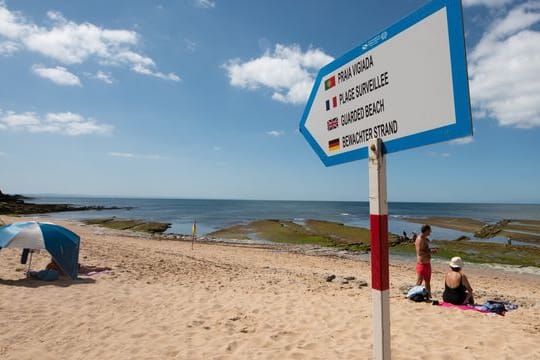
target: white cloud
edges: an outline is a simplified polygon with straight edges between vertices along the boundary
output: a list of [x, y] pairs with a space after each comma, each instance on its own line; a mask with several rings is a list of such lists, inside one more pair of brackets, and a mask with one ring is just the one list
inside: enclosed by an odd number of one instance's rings
[[460, 145], [470, 144], [470, 143], [474, 142], [474, 138], [472, 136], [468, 136], [466, 137], [455, 139], [450, 141], [451, 144]]
[[514, 0], [462, 0], [462, 3], [464, 7], [469, 7], [482, 5], [488, 7], [499, 7], [507, 4], [512, 2]]
[[273, 53], [267, 51], [263, 56], [243, 62], [237, 59], [228, 61], [224, 66], [228, 73], [231, 85], [252, 90], [261, 87], [267, 87], [274, 91], [272, 97], [275, 100], [287, 103], [297, 104], [306, 102], [313, 84], [316, 73], [320, 68], [334, 59], [319, 49], [310, 49], [303, 53], [298, 45], [288, 46], [277, 44]]
[[267, 135], [275, 137], [279, 137], [283, 135], [284, 135], [284, 131], [280, 130], [272, 130], [265, 133], [267, 134]]
[[141, 155], [125, 152], [109, 152], [107, 155], [114, 157], [125, 158], [141, 159], [156, 160], [164, 159], [164, 157], [159, 155]]
[[131, 153], [117, 152], [109, 152], [108, 155], [114, 157], [132, 158], [136, 157], [135, 156], [135, 155]]
[[80, 123], [84, 122], [84, 118], [80, 115], [75, 113], [67, 112], [63, 113], [48, 113], [46, 116], [46, 121], [50, 123]]
[[163, 79], [168, 80], [176, 81], [180, 81], [180, 79], [176, 74], [172, 73], [166, 74], [159, 72], [153, 71], [146, 67], [140, 64], [137, 64], [133, 66], [132, 70], [138, 73], [142, 74], [149, 75]]
[[21, 14], [17, 12], [10, 12], [6, 7], [3, 1], [0, 4], [0, 34], [8, 38], [13, 39], [17, 39], [23, 37], [37, 29], [35, 25], [28, 24]]
[[197, 7], [204, 8], [213, 8], [216, 6], [216, 2], [211, 0], [195, 0], [195, 4]]
[[451, 157], [451, 154], [446, 152], [441, 153], [432, 151], [429, 151], [427, 152], [428, 156], [438, 158], [446, 158]]
[[94, 77], [97, 79], [102, 81], [108, 84], [112, 84], [114, 82], [111, 74], [110, 73], [106, 73], [102, 71], [98, 71], [95, 75]]
[[67, 70], [66, 68], [58, 66], [54, 68], [47, 68], [40, 65], [32, 65], [32, 70], [35, 74], [39, 76], [50, 80], [57, 84], [61, 85], [70, 86], [81, 86], [80, 79], [75, 75]]
[[16, 43], [12, 41], [3, 41], [1, 42], [0, 43], [0, 55], [8, 56], [11, 55], [20, 50], [20, 46]]
[[186, 49], [191, 52], [195, 52], [196, 48], [197, 48], [197, 44], [196, 42], [189, 39], [184, 39], [185, 45], [186, 45]]
[[101, 124], [91, 118], [85, 118], [81, 115], [69, 112], [61, 113], [48, 113], [44, 116], [40, 116], [33, 112], [16, 113], [12, 111], [4, 113], [0, 110], [0, 130], [22, 131], [33, 133], [50, 133], [70, 136], [89, 135], [95, 134], [102, 135], [110, 134], [113, 130], [113, 126], [106, 124]]
[[48, 27], [39, 26], [31, 22], [22, 13], [9, 11], [4, 3], [0, 1], [0, 39], [5, 38], [13, 44], [38, 53], [67, 65], [83, 63], [92, 59], [106, 65], [125, 65], [135, 72], [168, 80], [179, 81], [179, 77], [175, 73], [165, 74], [155, 70], [157, 64], [150, 58], [138, 53], [134, 50], [139, 42], [139, 36], [135, 31], [119, 29], [106, 29], [87, 22], [83, 23], [77, 23], [64, 18], [60, 12], [48, 11], [47, 16], [52, 24]]
[[3, 123], [5, 129], [12, 128], [20, 128], [38, 125], [40, 121], [36, 114], [32, 112], [27, 112], [19, 114], [10, 111], [4, 116], [0, 117], [0, 123]]
[[540, 1], [535, 1], [518, 5], [511, 9], [502, 20], [495, 20], [470, 54], [469, 63], [470, 85], [474, 114], [483, 118], [495, 118], [500, 125], [521, 128], [530, 128], [540, 126], [540, 32], [531, 28], [540, 21]]

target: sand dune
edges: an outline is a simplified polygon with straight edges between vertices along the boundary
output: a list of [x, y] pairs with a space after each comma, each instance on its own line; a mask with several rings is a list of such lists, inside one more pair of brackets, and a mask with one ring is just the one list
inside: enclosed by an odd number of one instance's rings
[[[76, 282], [67, 280], [45, 283], [24, 279], [24, 266], [19, 264], [20, 252], [8, 248], [0, 252], [0, 359], [371, 359], [371, 289], [358, 283], [370, 280], [368, 262], [293, 253], [266, 249], [196, 243], [193, 251], [189, 242], [149, 240], [143, 237], [128, 237], [115, 232], [73, 222], [59, 222], [82, 236], [81, 264], [113, 267], [110, 273], [84, 277]], [[392, 261], [391, 270], [391, 312], [392, 354], [394, 359], [540, 359], [540, 276], [514, 273], [480, 266], [469, 266], [466, 270], [477, 293], [477, 302], [499, 297], [519, 304], [520, 308], [502, 317], [442, 308], [425, 303], [413, 303], [403, 298], [402, 290], [415, 281], [413, 263]], [[445, 265], [437, 262], [434, 267], [434, 296], [440, 296]], [[43, 253], [34, 257], [33, 268], [42, 268], [49, 258]], [[338, 276], [333, 282], [325, 282], [329, 273]], [[344, 283], [345, 276], [354, 276], [355, 280]]]

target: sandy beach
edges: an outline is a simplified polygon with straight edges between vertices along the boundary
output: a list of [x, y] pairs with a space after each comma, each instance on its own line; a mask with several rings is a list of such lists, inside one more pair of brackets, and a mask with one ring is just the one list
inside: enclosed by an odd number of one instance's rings
[[[372, 356], [370, 267], [368, 261], [310, 255], [269, 248], [197, 243], [192, 251], [190, 241], [160, 241], [74, 222], [56, 221], [81, 235], [80, 262], [85, 265], [112, 267], [112, 271], [91, 276], [82, 276], [77, 282], [64, 279], [50, 283], [24, 279], [25, 266], [20, 264], [20, 251], [11, 249], [0, 250], [0, 359], [368, 359]], [[404, 298], [403, 290], [413, 284], [415, 278], [413, 261], [391, 261], [391, 326], [393, 359], [540, 359], [540, 276], [475, 265], [467, 266], [465, 270], [475, 291], [478, 304], [490, 299], [502, 299], [518, 304], [520, 308], [501, 316], [443, 308], [426, 303], [414, 303]], [[443, 287], [444, 262], [434, 262], [433, 288], [435, 298], [440, 298]], [[34, 257], [32, 269], [42, 269], [50, 258], [43, 252]], [[21, 218], [2, 217], [5, 222], [21, 221]], [[326, 276], [336, 274], [335, 281], [327, 282]], [[355, 277], [346, 282], [343, 277]]]

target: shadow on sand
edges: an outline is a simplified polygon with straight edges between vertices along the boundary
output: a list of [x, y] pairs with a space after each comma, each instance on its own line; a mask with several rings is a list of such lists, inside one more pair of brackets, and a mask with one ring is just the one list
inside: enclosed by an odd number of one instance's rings
[[0, 285], [13, 286], [35, 288], [46, 286], [66, 287], [84, 284], [92, 284], [96, 282], [96, 280], [91, 278], [78, 278], [77, 280], [65, 279], [61, 279], [54, 281], [43, 281], [30, 278], [23, 278], [19, 279], [13, 280], [0, 279]]

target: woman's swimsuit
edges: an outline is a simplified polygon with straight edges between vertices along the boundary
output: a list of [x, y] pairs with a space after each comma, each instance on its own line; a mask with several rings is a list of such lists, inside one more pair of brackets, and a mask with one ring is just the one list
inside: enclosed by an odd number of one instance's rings
[[447, 285], [445, 280], [445, 289], [443, 293], [443, 300], [446, 302], [451, 303], [456, 305], [460, 305], [464, 304], [467, 295], [465, 286], [462, 283], [462, 277], [460, 274], [460, 282], [458, 288], [452, 288]]

